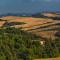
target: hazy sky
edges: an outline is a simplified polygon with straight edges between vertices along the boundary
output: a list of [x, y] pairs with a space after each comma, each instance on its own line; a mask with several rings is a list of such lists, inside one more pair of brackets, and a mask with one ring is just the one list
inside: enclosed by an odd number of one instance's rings
[[16, 13], [23, 13], [21, 12], [25, 13], [23, 12], [28, 13], [33, 13], [41, 11], [60, 11], [60, 0], [0, 0], [0, 14], [7, 13], [13, 13], [11, 12]]

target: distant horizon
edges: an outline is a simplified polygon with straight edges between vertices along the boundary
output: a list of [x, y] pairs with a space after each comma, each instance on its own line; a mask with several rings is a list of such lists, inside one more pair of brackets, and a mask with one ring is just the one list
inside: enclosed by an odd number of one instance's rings
[[60, 11], [42, 11], [33, 13], [21, 12], [15, 12], [17, 13], [11, 12], [1, 14], [0, 15], [7, 14], [32, 14], [43, 13], [60, 13]]

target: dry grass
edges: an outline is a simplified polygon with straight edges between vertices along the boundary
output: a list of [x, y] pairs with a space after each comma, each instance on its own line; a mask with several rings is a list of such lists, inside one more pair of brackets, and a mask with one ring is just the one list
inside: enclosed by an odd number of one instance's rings
[[51, 17], [60, 16], [60, 13], [41, 13], [45, 16]]
[[60, 57], [56, 58], [52, 58], [44, 59], [33, 59], [36, 60], [60, 60]]
[[[0, 19], [5, 20], [7, 20], [8, 24], [10, 22], [23, 22], [27, 24], [17, 25], [13, 25], [10, 27], [16, 27], [17, 28], [22, 27], [23, 29], [23, 30], [35, 33], [41, 35], [39, 36], [48, 37], [48, 36], [51, 37], [51, 36], [54, 37], [54, 34], [59, 31], [57, 30], [53, 30], [55, 28], [60, 26], [60, 25], [58, 26], [58, 24], [57, 26], [53, 24], [56, 24], [60, 23], [60, 21], [56, 20], [54, 20], [47, 18], [48, 19], [44, 18], [40, 18], [28, 17], [21, 17], [11, 16], [8, 16], [4, 17], [0, 18]], [[6, 21], [2, 21], [4, 22], [0, 21], [0, 26], [1, 26], [5, 25], [3, 24], [7, 22]], [[53, 29], [52, 30], [51, 32], [50, 30], [48, 32], [48, 29]], [[52, 13], [51, 17], [53, 15]], [[50, 27], [50, 25], [51, 25], [51, 26]], [[46, 26], [46, 27], [45, 28], [45, 26]], [[41, 29], [41, 27], [42, 27], [42, 28]], [[55, 31], [56, 31], [56, 32], [55, 33]]]

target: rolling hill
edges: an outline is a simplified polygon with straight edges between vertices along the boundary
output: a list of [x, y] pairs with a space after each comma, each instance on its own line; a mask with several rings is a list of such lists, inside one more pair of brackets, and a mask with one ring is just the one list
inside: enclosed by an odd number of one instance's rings
[[[52, 17], [60, 16], [60, 14], [56, 13], [41, 13], [43, 14], [41, 15], [45, 15], [43, 16], [44, 18], [40, 17], [38, 19], [35, 15], [35, 17], [22, 17], [12, 16], [8, 16], [0, 18], [0, 26], [3, 27], [8, 27], [6, 26], [11, 27], [13, 27], [20, 28], [21, 26], [22, 30], [34, 33], [39, 35], [44, 38], [46, 37], [47, 38], [48, 37], [53, 39], [53, 38], [58, 36], [55, 36], [57, 35], [55, 34], [60, 35], [58, 34], [57, 33], [59, 32], [60, 33], [60, 22], [60, 21], [57, 17], [56, 20], [52, 19]], [[46, 16], [46, 18], [44, 17], [45, 16]], [[50, 15], [50, 19], [49, 17]]]
[[[21, 60], [19, 59], [28, 60], [33, 60], [31, 59], [40, 60], [60, 60], [60, 56], [59, 58], [60, 54], [60, 14], [56, 13], [42, 13], [42, 15], [40, 14], [34, 15], [30, 17], [24, 16], [26, 17], [20, 16], [9, 16], [1, 17], [0, 20], [0, 40], [1, 38], [0, 43], [1, 43], [0, 46], [0, 52], [1, 50], [0, 55], [0, 60]], [[45, 59], [38, 59], [40, 58], [47, 58]]]

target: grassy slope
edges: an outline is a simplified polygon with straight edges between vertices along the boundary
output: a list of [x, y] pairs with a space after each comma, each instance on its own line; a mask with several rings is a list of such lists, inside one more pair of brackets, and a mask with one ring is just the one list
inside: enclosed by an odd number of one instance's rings
[[[57, 41], [55, 44], [55, 41], [51, 41], [47, 39], [46, 40], [45, 44], [43, 45], [42, 46], [40, 42], [41, 38], [40, 37], [34, 34], [26, 32], [25, 30], [25, 32], [20, 29], [12, 28], [4, 28], [0, 30], [0, 60], [20, 60], [20, 58], [24, 60], [24, 59], [29, 60], [33, 57], [33, 59], [36, 58], [44, 58], [55, 57], [60, 55], [58, 50], [55, 48], [59, 48], [58, 45], [60, 46], [60, 45], [59, 42], [60, 44], [59, 40], [55, 40]], [[53, 43], [53, 47], [52, 45]], [[55, 45], [56, 43], [56, 47]]]

